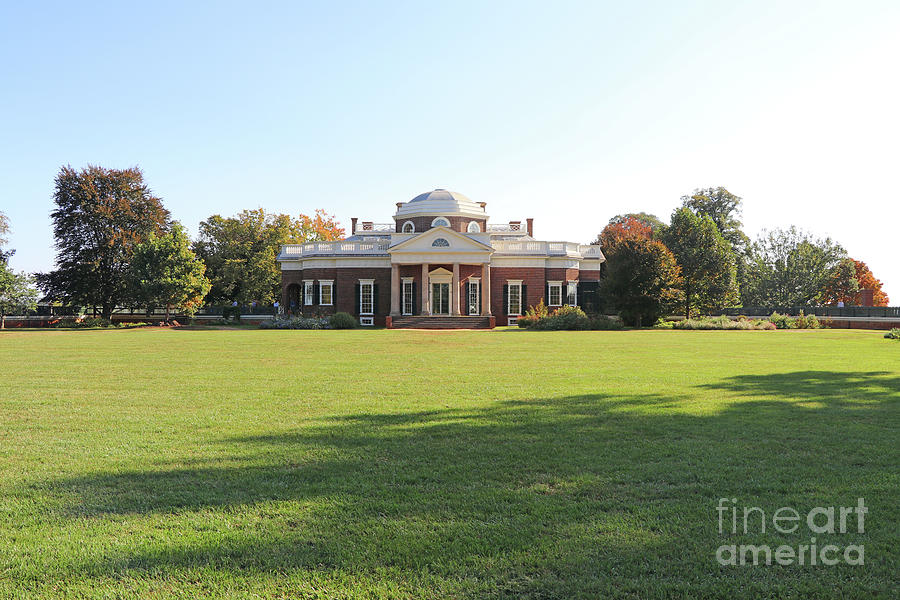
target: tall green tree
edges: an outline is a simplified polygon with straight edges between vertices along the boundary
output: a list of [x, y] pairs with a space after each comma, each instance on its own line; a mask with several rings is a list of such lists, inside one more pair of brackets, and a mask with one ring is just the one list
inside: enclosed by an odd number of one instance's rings
[[210, 281], [205, 275], [206, 268], [203, 262], [197, 258], [191, 248], [191, 242], [183, 227], [175, 221], [168, 232], [158, 235], [152, 235], [135, 247], [130, 266], [130, 278], [135, 290], [135, 297], [149, 307], [163, 305], [166, 309], [166, 321], [170, 320], [170, 310], [174, 308], [192, 315], [202, 304], [204, 298], [210, 289]]
[[54, 199], [56, 206], [52, 213], [56, 252], [56, 270], [38, 276], [38, 282], [48, 299], [77, 305], [99, 307], [104, 318], [109, 318], [115, 307], [129, 301], [128, 270], [134, 247], [151, 235], [167, 231], [169, 224], [169, 213], [144, 182], [142, 173], [137, 167], [120, 170], [93, 166], [77, 171], [70, 166], [64, 166], [56, 177]]
[[697, 214], [684, 206], [673, 213], [670, 225], [663, 235], [663, 241], [675, 256], [681, 269], [684, 313], [688, 319], [695, 310], [702, 312], [734, 305], [738, 302], [735, 260], [735, 255], [730, 243], [725, 239], [711, 217]]
[[9, 258], [14, 254], [15, 250], [10, 250], [4, 251], [2, 248], [8, 241], [7, 235], [9, 231], [9, 224], [8, 217], [0, 210], [0, 263], [8, 262]]
[[614, 307], [626, 323], [632, 325], [652, 324], [661, 316], [673, 308], [679, 299], [680, 275], [675, 256], [660, 241], [638, 237], [630, 237], [619, 240], [607, 255], [608, 269], [601, 288], [601, 295], [605, 305]]
[[268, 213], [263, 209], [244, 210], [235, 217], [211, 216], [200, 224], [199, 238], [194, 245], [194, 252], [205, 262], [212, 287], [207, 300], [212, 303], [246, 305], [255, 302], [266, 304], [272, 303], [279, 295], [281, 276], [276, 258], [283, 244], [338, 239], [343, 236], [343, 230], [323, 211], [317, 211], [314, 218], [301, 214], [296, 220], [287, 215]]
[[746, 287], [742, 292], [744, 304], [750, 306], [781, 307], [806, 307], [819, 305], [830, 276], [841, 261], [847, 257], [846, 251], [838, 244], [829, 238], [819, 239], [793, 226], [787, 229], [779, 229], [763, 232], [750, 247]]
[[16, 273], [4, 261], [0, 261], [0, 329], [4, 329], [6, 316], [10, 314], [22, 313], [35, 309], [39, 291], [34, 287], [34, 279], [23, 272]]
[[722, 235], [732, 246], [739, 253], [750, 241], [742, 229], [743, 225], [741, 220], [742, 204], [742, 198], [730, 193], [726, 188], [721, 187], [696, 189], [693, 194], [682, 197], [682, 206], [701, 216], [707, 216], [711, 218]]

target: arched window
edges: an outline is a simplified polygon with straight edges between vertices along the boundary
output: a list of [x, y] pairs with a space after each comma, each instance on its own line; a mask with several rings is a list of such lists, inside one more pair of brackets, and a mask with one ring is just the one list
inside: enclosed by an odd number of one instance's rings
[[436, 217], [432, 223], [432, 227], [438, 227], [440, 226], [447, 227], [451, 226], [447, 218], [441, 217]]
[[481, 232], [481, 228], [478, 222], [474, 221], [473, 221], [468, 224], [467, 231], [471, 233], [480, 232]]
[[450, 243], [444, 238], [437, 238], [432, 242], [432, 247], [449, 247]]
[[413, 222], [411, 221], [405, 221], [402, 227], [402, 233], [414, 233], [415, 231], [415, 227]]

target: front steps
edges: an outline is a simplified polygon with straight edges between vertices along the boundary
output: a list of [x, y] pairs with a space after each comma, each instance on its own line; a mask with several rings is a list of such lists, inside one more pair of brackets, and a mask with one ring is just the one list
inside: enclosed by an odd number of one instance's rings
[[491, 329], [491, 317], [485, 316], [443, 316], [402, 316], [392, 317], [390, 328], [401, 329], [399, 328], [422, 329]]

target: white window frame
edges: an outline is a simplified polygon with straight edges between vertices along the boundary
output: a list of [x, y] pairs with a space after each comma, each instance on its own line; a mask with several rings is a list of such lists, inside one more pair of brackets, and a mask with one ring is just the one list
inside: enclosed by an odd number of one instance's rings
[[314, 281], [303, 281], [303, 306], [310, 306], [314, 305], [315, 298], [314, 293]]
[[476, 233], [481, 232], [481, 227], [478, 222], [474, 221], [470, 221], [467, 227], [467, 232], [472, 233]]
[[[507, 315], [519, 317], [522, 313], [522, 280], [507, 280]], [[513, 287], [518, 288], [518, 306], [516, 312], [511, 311], [513, 307], [511, 301]]]
[[477, 308], [480, 304], [481, 296], [481, 281], [479, 277], [469, 277], [469, 296], [466, 300], [469, 310], [469, 315], [480, 316], [481, 311], [476, 312], [472, 312], [471, 307], [472, 309], [473, 285], [477, 288], [477, 293], [474, 295], [476, 302], [474, 303]]
[[[547, 281], [548, 291], [547, 306], [554, 307], [559, 307], [563, 305], [563, 294], [562, 290], [563, 286], [563, 281]], [[554, 303], [554, 288], [558, 294], [558, 297]]]
[[361, 316], [360, 319], [360, 324], [363, 326], [374, 326], [374, 317], [370, 316]]
[[401, 281], [401, 314], [405, 316], [413, 314], [414, 302], [414, 295], [413, 286], [414, 278], [410, 277], [404, 277]]
[[[450, 227], [450, 221], [446, 217], [440, 216], [434, 218], [431, 225], [433, 227], [443, 226], [444, 227]], [[438, 224], [439, 221], [442, 221], [443, 223], [439, 225]]]
[[[319, 280], [319, 304], [323, 306], [333, 306], [333, 293], [334, 289], [333, 284], [333, 280]], [[324, 291], [327, 286], [329, 293], [328, 303], [324, 301]]]
[[[374, 315], [374, 306], [375, 302], [374, 293], [374, 279], [360, 279], [359, 282], [360, 286], [359, 309], [359, 314], [370, 316]], [[364, 290], [367, 285], [370, 291], [369, 300], [369, 311], [363, 310], [364, 306]]]
[[[411, 220], [410, 222], [409, 220], [404, 222], [401, 228], [401, 233], [415, 233], [415, 225]], [[408, 232], [406, 229], [408, 225], [410, 229]]]
[[566, 299], [566, 305], [571, 306], [578, 306], [578, 281], [576, 280], [567, 282]]

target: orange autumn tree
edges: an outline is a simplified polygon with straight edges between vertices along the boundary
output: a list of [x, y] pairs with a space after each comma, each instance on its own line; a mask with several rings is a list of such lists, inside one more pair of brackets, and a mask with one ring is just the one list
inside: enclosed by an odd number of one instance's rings
[[610, 250], [619, 243], [625, 240], [648, 240], [653, 238], [653, 231], [651, 227], [648, 223], [629, 216], [613, 219], [602, 231], [595, 242], [600, 244], [604, 251]]
[[304, 214], [300, 214], [297, 219], [292, 222], [292, 243], [299, 243], [313, 241], [333, 241], [343, 239], [345, 235], [345, 230], [338, 224], [333, 215], [329, 215], [322, 209], [317, 209], [313, 217]]
[[841, 302], [848, 306], [857, 306], [861, 304], [861, 289], [871, 289], [874, 293], [874, 306], [888, 306], [889, 299], [882, 289], [882, 282], [876, 278], [870, 269], [864, 262], [853, 259], [844, 259], [834, 270], [827, 284], [822, 297], [823, 304], [830, 305], [836, 305]]

